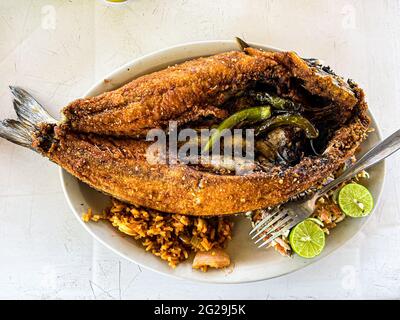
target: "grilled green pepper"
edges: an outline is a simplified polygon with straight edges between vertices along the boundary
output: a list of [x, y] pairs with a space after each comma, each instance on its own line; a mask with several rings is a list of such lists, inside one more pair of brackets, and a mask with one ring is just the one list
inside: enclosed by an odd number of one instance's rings
[[259, 121], [267, 119], [271, 116], [271, 107], [267, 106], [257, 106], [259, 107], [254, 107], [241, 110], [233, 114], [227, 118], [217, 127], [215, 132], [211, 135], [204, 148], [203, 151], [206, 152], [210, 150], [218, 139], [221, 137], [223, 130], [232, 128], [241, 122], [246, 120], [256, 122], [254, 121]]
[[274, 108], [280, 110], [297, 111], [301, 109], [300, 105], [291, 101], [292, 100], [282, 98], [274, 95], [272, 95], [267, 92], [254, 92], [254, 91], [249, 94], [254, 98], [254, 99], [261, 103], [270, 105]]
[[265, 121], [256, 129], [255, 134], [257, 136], [267, 131], [280, 126], [285, 125], [290, 125], [298, 127], [304, 130], [308, 139], [314, 139], [318, 137], [318, 131], [311, 122], [302, 116], [298, 115], [279, 115]]

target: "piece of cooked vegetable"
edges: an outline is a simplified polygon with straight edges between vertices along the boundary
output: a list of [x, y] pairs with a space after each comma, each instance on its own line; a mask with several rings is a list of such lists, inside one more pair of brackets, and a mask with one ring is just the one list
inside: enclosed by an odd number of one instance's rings
[[308, 139], [313, 139], [318, 137], [318, 130], [314, 127], [312, 123], [304, 117], [299, 115], [279, 115], [270, 119], [269, 119], [261, 124], [255, 131], [255, 135], [258, 136], [267, 131], [280, 126], [286, 125], [290, 125], [298, 127], [304, 130]]
[[232, 128], [241, 122], [246, 120], [254, 122], [264, 120], [271, 116], [271, 108], [268, 106], [257, 106], [259, 107], [254, 107], [241, 110], [233, 114], [227, 118], [217, 127], [215, 132], [211, 135], [202, 152], [206, 152], [210, 150], [218, 139], [220, 138], [224, 130], [230, 129]]
[[207, 252], [201, 251], [197, 252], [194, 258], [193, 262], [192, 267], [196, 269], [200, 269], [209, 267], [214, 268], [223, 268], [229, 266], [231, 261], [229, 256], [224, 250], [220, 249], [212, 249], [209, 251], [205, 251]]
[[251, 93], [250, 91], [250, 96], [254, 98], [257, 102], [264, 104], [268, 104], [272, 106], [274, 108], [280, 110], [292, 111], [296, 111], [301, 110], [301, 105], [292, 101], [291, 100], [282, 98], [271, 94], [267, 92], [258, 92], [252, 91]]

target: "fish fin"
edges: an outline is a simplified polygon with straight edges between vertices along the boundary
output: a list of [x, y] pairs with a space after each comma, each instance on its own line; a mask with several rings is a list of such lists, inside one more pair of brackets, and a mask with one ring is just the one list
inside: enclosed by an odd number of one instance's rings
[[31, 144], [33, 139], [32, 136], [32, 128], [26, 125], [20, 121], [12, 119], [7, 119], [0, 121], [0, 137], [6, 139], [11, 142], [28, 148], [32, 148]]
[[16, 86], [9, 86], [10, 89], [14, 97], [14, 101], [13, 102], [15, 111], [21, 123], [27, 126], [35, 128], [40, 123], [56, 123], [56, 120], [52, 117], [49, 114], [41, 105], [41, 104], [34, 99], [28, 92], [21, 88]]
[[247, 48], [251, 46], [242, 39], [238, 37], [235, 37], [235, 39], [239, 46], [241, 50], [241, 51], [245, 51], [245, 48]]
[[13, 103], [15, 111], [18, 117], [18, 120], [11, 119], [7, 119], [0, 121], [0, 137], [8, 140], [9, 141], [22, 146], [33, 149], [32, 145], [34, 133], [38, 128], [40, 123], [46, 123], [55, 124], [56, 120], [27, 92], [22, 88], [15, 86], [10, 86], [10, 89], [14, 97]]

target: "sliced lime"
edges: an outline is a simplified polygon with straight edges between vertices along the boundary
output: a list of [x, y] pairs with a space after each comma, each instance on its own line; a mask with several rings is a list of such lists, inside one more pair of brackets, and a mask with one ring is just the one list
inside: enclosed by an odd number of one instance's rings
[[373, 197], [367, 188], [359, 184], [354, 183], [350, 183], [341, 188], [338, 198], [338, 202], [341, 209], [347, 216], [354, 217], [363, 217], [371, 213], [374, 205]]
[[321, 253], [325, 245], [325, 235], [323, 231], [316, 223], [308, 219], [296, 225], [291, 231], [289, 237], [289, 241], [292, 248], [295, 253], [304, 258], [313, 258]]

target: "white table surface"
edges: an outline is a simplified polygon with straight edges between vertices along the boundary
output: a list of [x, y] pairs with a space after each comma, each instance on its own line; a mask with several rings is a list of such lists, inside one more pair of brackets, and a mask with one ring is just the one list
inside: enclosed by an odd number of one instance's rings
[[[217, 1], [179, 0], [132, 0], [128, 6], [108, 7], [101, 1], [83, 1], [19, 0], [0, 2], [0, 118], [14, 116], [8, 84], [16, 84], [28, 89], [55, 115], [62, 106], [81, 95], [95, 82], [120, 65], [142, 55], [161, 48], [190, 41], [216, 39], [230, 39], [238, 35], [248, 40], [294, 50], [303, 56], [318, 57], [329, 63], [339, 74], [353, 78], [365, 89], [370, 106], [386, 136], [400, 126], [400, 1], [291, 1], [231, 0]], [[209, 299], [350, 298], [400, 298], [400, 182], [399, 155], [388, 160], [384, 195], [379, 207], [363, 231], [349, 243], [327, 258], [294, 274], [263, 282], [240, 285], [214, 285], [175, 280], [140, 268], [116, 255], [96, 242], [87, 234], [68, 208], [61, 189], [57, 166], [30, 151], [0, 139], [0, 298], [41, 299], [153, 299], [161, 298]]]

